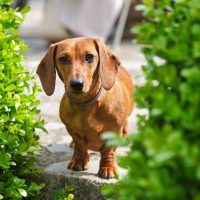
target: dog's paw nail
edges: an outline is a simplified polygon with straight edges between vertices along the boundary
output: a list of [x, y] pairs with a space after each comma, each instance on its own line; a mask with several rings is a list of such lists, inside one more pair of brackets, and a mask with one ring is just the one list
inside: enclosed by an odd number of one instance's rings
[[74, 171], [83, 171], [88, 169], [88, 163], [86, 163], [83, 161], [84, 162], [76, 161], [71, 161], [68, 166], [68, 169], [70, 169]]

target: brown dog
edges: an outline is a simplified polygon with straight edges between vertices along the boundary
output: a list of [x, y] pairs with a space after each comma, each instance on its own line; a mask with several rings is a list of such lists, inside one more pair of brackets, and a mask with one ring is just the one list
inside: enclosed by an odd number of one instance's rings
[[133, 103], [132, 97], [133, 85], [130, 75], [120, 64], [119, 60], [113, 53], [104, 43], [97, 39], [91, 38], [76, 38], [65, 40], [51, 45], [47, 53], [38, 66], [37, 72], [40, 78], [43, 88], [47, 95], [52, 95], [55, 88], [56, 70], [65, 87], [65, 93], [61, 101], [60, 108], [60, 118], [65, 125], [75, 144], [74, 153], [72, 158], [68, 166], [69, 169], [79, 171], [88, 169], [88, 164], [89, 158], [87, 150], [100, 151], [101, 157], [100, 166], [98, 175], [103, 178], [113, 178], [117, 173], [115, 158], [115, 148], [109, 148], [105, 146], [105, 142], [101, 138], [101, 134], [106, 131], [114, 131], [122, 135], [127, 135], [127, 119], [132, 111]]

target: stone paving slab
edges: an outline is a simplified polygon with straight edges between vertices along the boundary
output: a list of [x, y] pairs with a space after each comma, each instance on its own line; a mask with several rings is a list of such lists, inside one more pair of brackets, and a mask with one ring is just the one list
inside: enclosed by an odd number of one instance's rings
[[[102, 185], [110, 184], [114, 184], [119, 180], [115, 179], [106, 180], [108, 179], [102, 179], [97, 176], [97, 172], [99, 165], [99, 158], [100, 160], [99, 154], [89, 151], [90, 159], [89, 166], [89, 170], [81, 172], [76, 172], [66, 169], [70, 158], [73, 151], [68, 145], [64, 144], [56, 144], [43, 149], [42, 152], [38, 158], [38, 165], [45, 167], [45, 172], [43, 176], [39, 179], [46, 184], [45, 190], [43, 193], [42, 199], [48, 200], [53, 200], [53, 195], [55, 191], [59, 188], [63, 188], [67, 185], [75, 187], [75, 193], [76, 199], [81, 200], [104, 200], [104, 198], [100, 191]], [[119, 149], [118, 148], [119, 154], [124, 154], [129, 148], [123, 148]], [[120, 175], [122, 176], [128, 172], [124, 169], [120, 169]]]
[[74, 195], [76, 200], [105, 200], [104, 196], [101, 194], [100, 190], [101, 186], [97, 180], [95, 183], [95, 179], [93, 175], [93, 181], [88, 181], [88, 178], [84, 178], [75, 176], [69, 174], [61, 173], [50, 173], [46, 172], [42, 180], [46, 183], [47, 187], [45, 187], [45, 189], [41, 198], [43, 200], [54, 200], [53, 195], [55, 191], [59, 188], [62, 188], [66, 186], [73, 186], [75, 190], [73, 192]]

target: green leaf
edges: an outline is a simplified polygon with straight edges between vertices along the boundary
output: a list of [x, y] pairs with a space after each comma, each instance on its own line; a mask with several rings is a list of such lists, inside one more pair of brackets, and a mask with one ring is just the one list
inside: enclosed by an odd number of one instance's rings
[[37, 152], [41, 150], [41, 148], [38, 144], [38, 146], [32, 146], [27, 149], [27, 153], [28, 152], [32, 153]]
[[27, 194], [26, 190], [25, 190], [21, 188], [18, 189], [18, 190], [23, 197], [26, 197], [27, 195]]
[[74, 200], [74, 195], [73, 194], [69, 194], [67, 198], [65, 199], [68, 200]]
[[23, 19], [23, 15], [19, 12], [15, 12], [15, 16], [21, 19]]
[[10, 167], [10, 165], [11, 155], [8, 153], [2, 154], [4, 153], [0, 153], [0, 165], [1, 167], [6, 169]]
[[10, 84], [12, 85], [7, 86], [5, 90], [6, 91], [12, 91], [16, 89], [16, 85]]
[[24, 8], [19, 11], [23, 14], [24, 14], [28, 13], [31, 9], [31, 7], [29, 6], [25, 6]]
[[135, 9], [137, 11], [142, 11], [146, 10], [146, 6], [144, 4], [140, 4], [136, 6]]
[[154, 158], [157, 163], [162, 163], [170, 159], [174, 156], [174, 153], [169, 151], [162, 151], [164, 152], [157, 153], [155, 157]]

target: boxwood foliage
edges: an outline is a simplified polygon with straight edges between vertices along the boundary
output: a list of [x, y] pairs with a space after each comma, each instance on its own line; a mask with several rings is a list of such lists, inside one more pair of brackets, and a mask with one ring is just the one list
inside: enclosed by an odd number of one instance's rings
[[[120, 159], [120, 165], [128, 170], [128, 174], [114, 187], [104, 189], [104, 194], [110, 194], [112, 200], [114, 194], [121, 200], [200, 200], [200, 4], [199, 0], [178, 0], [174, 1], [166, 0], [161, 1], [147, 0], [136, 8], [143, 11], [145, 19], [141, 24], [133, 28], [134, 33], [137, 33], [137, 42], [144, 45], [143, 52], [147, 61], [147, 65], [142, 67], [146, 80], [145, 84], [136, 88], [135, 97], [137, 106], [141, 108], [147, 108], [149, 112], [148, 116], [139, 115], [138, 127], [137, 134], [132, 135], [128, 139], [131, 143], [131, 148], [126, 157]], [[154, 61], [156, 57], [160, 58], [159, 62]]]
[[36, 197], [39, 193], [40, 189], [45, 185], [41, 184], [39, 185], [33, 182], [27, 182], [25, 177], [31, 177], [38, 171], [34, 166], [35, 161], [34, 156], [40, 149], [38, 138], [35, 133], [35, 128], [43, 129], [44, 122], [36, 117], [39, 112], [40, 111], [36, 108], [40, 101], [36, 99], [36, 94], [39, 90], [34, 78], [29, 73], [22, 65], [22, 61], [24, 60], [23, 52], [27, 50], [27, 47], [22, 40], [18, 37], [17, 30], [18, 26], [23, 20], [23, 14], [30, 9], [26, 8], [20, 12], [17, 10], [9, 9], [8, 6], [12, 1], [8, 0], [0, 0], [0, 199], [21, 199], [24, 197], [36, 199]]

